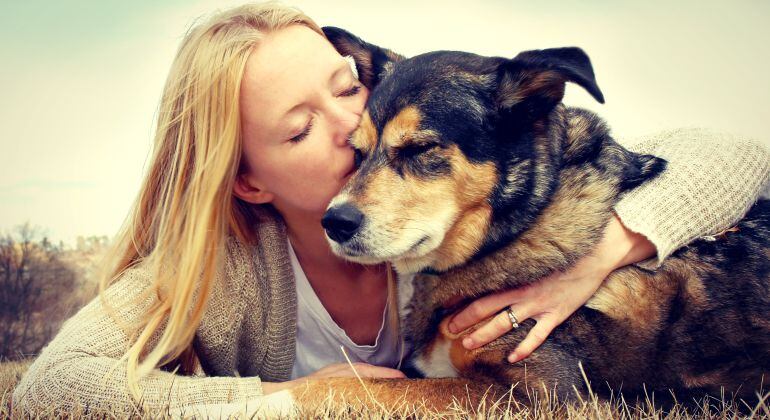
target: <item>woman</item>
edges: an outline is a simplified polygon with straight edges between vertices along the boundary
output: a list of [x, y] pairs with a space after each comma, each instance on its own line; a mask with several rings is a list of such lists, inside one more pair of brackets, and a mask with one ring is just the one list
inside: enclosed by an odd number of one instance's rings
[[[154, 155], [134, 210], [115, 246], [115, 259], [103, 281], [100, 296], [71, 318], [29, 369], [13, 394], [14, 404], [30, 410], [73, 409], [79, 405], [92, 409], [123, 410], [140, 401], [146, 407], [180, 409], [194, 405], [245, 402], [300, 383], [304, 377], [343, 376], [353, 374], [337, 347], [344, 346], [363, 377], [399, 377], [399, 342], [396, 319], [394, 288], [386, 266], [367, 267], [342, 261], [331, 253], [320, 224], [321, 214], [355, 167], [347, 139], [358, 123], [368, 94], [313, 21], [293, 9], [265, 4], [242, 6], [217, 15], [192, 29], [183, 41], [169, 75], [160, 107]], [[512, 304], [520, 320], [535, 318], [539, 325], [513, 356], [524, 358], [554, 327], [588, 299], [611, 269], [658, 255], [658, 261], [696, 237], [720, 231], [743, 216], [770, 175], [770, 155], [752, 142], [722, 142], [702, 132], [678, 131], [642, 143], [634, 149], [669, 159], [669, 170], [658, 179], [623, 198], [598, 250], [567, 272], [545, 279], [532, 287], [482, 298], [454, 318], [455, 328], [463, 328]], [[468, 347], [480, 345], [507, 331], [511, 324], [494, 322], [471, 336]], [[177, 369], [183, 374], [204, 373], [209, 377], [179, 375], [168, 371]]]

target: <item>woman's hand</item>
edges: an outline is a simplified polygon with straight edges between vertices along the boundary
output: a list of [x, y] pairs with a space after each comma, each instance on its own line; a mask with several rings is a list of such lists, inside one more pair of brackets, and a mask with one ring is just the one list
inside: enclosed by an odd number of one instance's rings
[[344, 363], [331, 364], [305, 377], [315, 379], [333, 377], [356, 377], [353, 367], [360, 377], [365, 378], [406, 378], [405, 374], [399, 370], [395, 369], [372, 365], [370, 364], [357, 362], [352, 364]]
[[493, 319], [473, 332], [463, 340], [463, 346], [468, 349], [473, 349], [489, 343], [512, 329], [512, 324], [506, 311], [500, 311], [510, 306], [519, 323], [530, 318], [538, 321], [526, 337], [508, 357], [510, 363], [524, 359], [543, 343], [551, 331], [587, 302], [609, 274], [617, 268], [643, 260], [655, 255], [656, 251], [654, 245], [642, 235], [632, 232], [625, 227], [617, 216], [613, 214], [602, 239], [592, 253], [578, 260], [572, 268], [565, 272], [554, 273], [527, 286], [486, 296], [476, 300], [463, 310], [455, 314], [449, 325], [449, 331], [457, 333], [494, 315]]
[[377, 366], [365, 363], [353, 363], [352, 366], [347, 363], [336, 363], [324, 367], [306, 376], [289, 381], [283, 382], [263, 382], [262, 385], [264, 394], [267, 395], [304, 384], [310, 379], [316, 379], [340, 377], [355, 377], [354, 369], [361, 378], [406, 378], [405, 374], [399, 370]]

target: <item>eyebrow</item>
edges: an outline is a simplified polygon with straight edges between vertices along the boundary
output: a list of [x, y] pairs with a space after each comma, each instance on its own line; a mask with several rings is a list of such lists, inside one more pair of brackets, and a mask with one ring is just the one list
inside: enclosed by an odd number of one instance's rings
[[[346, 69], [350, 70], [350, 66], [347, 61], [343, 59], [337, 69], [334, 71], [329, 79], [329, 83], [330, 82], [337, 79]], [[302, 102], [295, 105], [286, 111], [279, 117], [278, 121], [283, 121], [286, 117], [288, 115], [294, 112], [299, 108], [305, 105], [305, 102]]]

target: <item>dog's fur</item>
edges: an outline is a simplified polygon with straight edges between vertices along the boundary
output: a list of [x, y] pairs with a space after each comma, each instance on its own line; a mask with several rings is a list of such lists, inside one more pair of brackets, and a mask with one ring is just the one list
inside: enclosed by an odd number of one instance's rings
[[[659, 402], [674, 393], [681, 400], [726, 392], [748, 400], [755, 399], [764, 373], [770, 372], [770, 201], [759, 201], [736, 227], [714, 241], [697, 240], [674, 253], [655, 271], [629, 265], [612, 273], [591, 300], [554, 331], [528, 359], [510, 365], [505, 359], [533, 326], [532, 320], [480, 349], [466, 352], [459, 342], [468, 331], [453, 336], [440, 322], [447, 314], [476, 297], [526, 284], [567, 268], [594, 248], [612, 215], [612, 209], [623, 193], [658, 175], [666, 162], [653, 156], [633, 153], [614, 141], [605, 125], [593, 112], [561, 105], [566, 81], [577, 83], [603, 103], [588, 56], [576, 47], [524, 52], [512, 59], [483, 57], [463, 52], [432, 52], [407, 59], [366, 42], [339, 28], [323, 28], [327, 36], [341, 54], [354, 56], [361, 80], [371, 91], [361, 126], [351, 138], [360, 168], [331, 204], [327, 217], [344, 206], [362, 218], [351, 238], [331, 242], [336, 254], [364, 263], [391, 261], [400, 272], [419, 272], [404, 328], [413, 350], [411, 366], [425, 377], [461, 377], [423, 382], [412, 380], [368, 380], [368, 385], [380, 401], [396, 401], [409, 388], [408, 402], [426, 401], [434, 408], [443, 408], [452, 397], [480, 398], [492, 383], [491, 395], [500, 395], [515, 383], [514, 396], [524, 398], [526, 385], [550, 389], [567, 398], [587, 391], [580, 364], [596, 392], [605, 396], [612, 390], [631, 395], [654, 392]], [[365, 391], [353, 380], [335, 379], [311, 383], [294, 394], [300, 404], [311, 404], [317, 392], [325, 396], [329, 386], [346, 395], [363, 397]], [[336, 227], [325, 218], [327, 232]]]

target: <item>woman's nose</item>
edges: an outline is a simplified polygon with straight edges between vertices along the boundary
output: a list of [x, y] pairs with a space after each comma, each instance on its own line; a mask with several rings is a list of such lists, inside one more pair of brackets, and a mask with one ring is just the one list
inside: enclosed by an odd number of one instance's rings
[[342, 106], [338, 106], [334, 111], [330, 122], [332, 127], [335, 143], [340, 146], [344, 146], [348, 144], [348, 139], [355, 129], [357, 128], [360, 121], [360, 114], [346, 108]]

